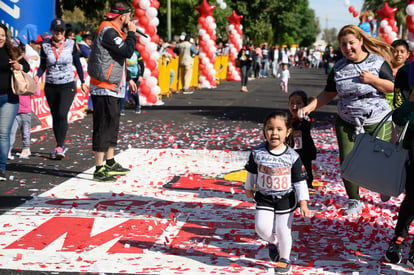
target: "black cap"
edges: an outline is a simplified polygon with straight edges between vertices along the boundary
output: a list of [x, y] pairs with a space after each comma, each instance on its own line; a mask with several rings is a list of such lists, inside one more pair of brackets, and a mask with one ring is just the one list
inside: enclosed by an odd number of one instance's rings
[[66, 26], [63, 20], [59, 18], [54, 19], [51, 23], [51, 28], [49, 29], [53, 30], [51, 31], [59, 29], [66, 30]]

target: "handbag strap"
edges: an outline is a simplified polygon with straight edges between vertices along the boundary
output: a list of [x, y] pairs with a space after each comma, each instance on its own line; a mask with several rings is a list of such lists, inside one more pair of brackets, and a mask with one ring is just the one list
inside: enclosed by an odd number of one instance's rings
[[378, 133], [385, 123], [390, 118], [393, 113], [393, 111], [392, 109], [389, 113], [384, 116], [380, 122], [379, 122], [374, 130], [372, 136], [374, 141], [375, 137], [379, 134]]
[[[395, 110], [391, 110], [388, 114], [383, 117], [383, 118], [378, 124], [374, 130], [372, 136], [372, 141], [374, 141], [378, 134], [379, 130], [383, 127], [385, 123], [392, 115], [394, 111]], [[401, 150], [403, 145], [403, 140], [407, 131], [409, 125], [409, 121], [408, 120], [404, 127], [400, 132], [398, 141], [396, 143], [398, 151], [399, 150]]]

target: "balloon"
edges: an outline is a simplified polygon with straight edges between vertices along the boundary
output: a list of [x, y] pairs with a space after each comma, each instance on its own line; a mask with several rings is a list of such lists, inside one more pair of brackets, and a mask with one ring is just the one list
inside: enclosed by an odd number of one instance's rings
[[157, 44], [153, 43], [154, 42], [150, 42], [146, 44], [145, 47], [147, 51], [151, 53], [155, 51], [157, 51]]
[[150, 43], [150, 39], [149, 37], [145, 37], [140, 35], [139, 38], [140, 43], [144, 45], [148, 43], [149, 41]]
[[406, 9], [406, 13], [411, 16], [414, 16], [414, 4], [410, 4], [408, 5], [407, 5]]
[[227, 17], [228, 21], [232, 24], [240, 24], [241, 18], [243, 18], [243, 16], [241, 15], [237, 15], [235, 11], [236, 10], [233, 10], [232, 15]]
[[350, 6], [348, 9], [350, 13], [353, 13], [355, 9], [354, 6]]
[[156, 17], [158, 13], [157, 9], [154, 8], [154, 7], [150, 7], [146, 10], [146, 14], [149, 18], [153, 19], [152, 18]]
[[140, 0], [133, 0], [132, 2], [132, 6], [135, 8], [137, 8], [139, 5]]
[[138, 16], [138, 21], [141, 26], [145, 28], [147, 27], [149, 23], [149, 19], [145, 16], [140, 16], [139, 18]]
[[151, 38], [151, 42], [155, 43], [156, 45], [159, 41], [159, 35], [158, 34], [154, 34]]
[[380, 26], [384, 28], [387, 26], [388, 26], [388, 20], [381, 20], [380, 22]]
[[394, 18], [394, 15], [397, 9], [398, 8], [392, 8], [387, 4], [389, 3], [385, 2], [383, 8], [379, 10], [376, 11], [376, 13], [380, 15], [381, 19], [388, 18]]
[[154, 104], [156, 103], [158, 98], [157, 97], [156, 95], [152, 94], [151, 94], [147, 97], [147, 101], [150, 103]]
[[141, 89], [141, 94], [145, 96], [149, 95], [151, 92], [151, 91], [150, 87], [143, 83], [142, 82]]
[[148, 0], [140, 0], [139, 2], [139, 6], [143, 9], [145, 10], [149, 8], [150, 6], [150, 1]]
[[144, 69], [143, 77], [144, 79], [148, 79], [151, 75], [151, 71], [147, 68]]
[[227, 8], [227, 4], [225, 3], [221, 3], [220, 6], [220, 8], [224, 10], [225, 9]]
[[408, 16], [407, 15], [406, 20], [407, 25], [410, 25], [414, 23], [413, 21], [413, 17], [412, 16]]
[[386, 33], [388, 34], [392, 32], [392, 28], [389, 26], [388, 26], [384, 28], [385, 33]]
[[140, 53], [144, 62], [147, 62], [151, 60], [150, 53], [148, 51], [144, 50], [145, 51], [141, 52]]
[[149, 23], [154, 26], [157, 27], [159, 24], [159, 19], [156, 17], [155, 17], [151, 19]]
[[354, 10], [353, 13], [353, 17], [357, 17], [359, 13], [357, 12], [359, 11]]
[[408, 25], [407, 28], [410, 33], [414, 33], [414, 24], [410, 24], [412, 25]]
[[159, 74], [159, 73], [158, 69], [154, 69], [151, 73], [151, 77], [152, 76], [156, 78], [158, 78]]
[[156, 32], [156, 28], [153, 26], [148, 24], [146, 28], [146, 32], [149, 36], [153, 36]]
[[203, 0], [203, 3], [199, 6], [194, 8], [199, 12], [200, 16], [207, 16], [212, 15], [213, 9], [216, 7], [213, 5], [209, 5], [207, 2], [207, 0]]
[[414, 41], [410, 41], [408, 42], [410, 50], [413, 51], [414, 51]]
[[156, 86], [157, 84], [157, 79], [154, 77], [152, 76], [148, 78], [147, 81], [146, 80], [148, 86], [151, 87]]
[[161, 91], [160, 87], [158, 86], [154, 86], [152, 89], [152, 93], [155, 95], [159, 95]]
[[160, 5], [159, 1], [155, 0], [152, 0], [151, 7], [153, 7], [158, 10]]
[[148, 68], [152, 71], [153, 70], [157, 67], [157, 62], [153, 60], [149, 59], [151, 60], [148, 60], [147, 64], [146, 64]]
[[390, 26], [394, 26], [396, 22], [394, 18], [390, 18], [388, 19], [388, 23]]
[[139, 18], [143, 16], [145, 16], [145, 10], [144, 10], [140, 8], [136, 8], [134, 12], [135, 17]]

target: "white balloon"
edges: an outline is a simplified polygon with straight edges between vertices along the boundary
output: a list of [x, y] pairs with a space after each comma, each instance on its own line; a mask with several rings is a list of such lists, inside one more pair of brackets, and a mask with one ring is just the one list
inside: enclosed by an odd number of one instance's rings
[[210, 62], [207, 56], [206, 56], [202, 59], [202, 63], [206, 65], [210, 63]]
[[207, 16], [206, 18], [206, 22], [210, 24], [214, 22], [214, 18], [211, 16]]
[[157, 51], [157, 44], [153, 42], [150, 42], [146, 44], [145, 47], [147, 50], [147, 51], [151, 53]]
[[148, 0], [140, 0], [139, 2], [139, 6], [143, 9], [145, 10], [149, 8], [150, 6], [150, 1]]
[[218, 5], [219, 4], [223, 3], [223, 0], [218, 0], [216, 1]]
[[345, 3], [346, 8], [347, 7], [350, 5], [350, 1], [349, 0], [345, 0], [344, 5]]
[[385, 28], [387, 25], [388, 27], [388, 21], [386, 20], [381, 20], [380, 25], [380, 27]]
[[197, 29], [200, 31], [202, 28], [203, 27], [199, 24], [197, 24]]
[[155, 17], [150, 20], [150, 24], [156, 27], [159, 25], [159, 21], [158, 17]]
[[144, 79], [148, 79], [151, 75], [151, 71], [147, 68], [144, 69], [143, 77]]
[[391, 32], [390, 34], [389, 32], [389, 37], [393, 40], [395, 40], [397, 38], [397, 34], [395, 32]]
[[147, 82], [148, 86], [152, 87], [157, 85], [157, 78], [156, 78], [152, 76], [148, 78], [146, 82]]
[[146, 15], [150, 18], [156, 17], [158, 14], [158, 13], [157, 9], [153, 7], [149, 7], [146, 11]]
[[150, 42], [150, 38], [149, 36], [145, 37], [141, 35], [140, 34], [139, 39], [141, 44], [145, 45]]
[[221, 9], [226, 9], [227, 8], [227, 4], [225, 3], [221, 3], [220, 6]]
[[160, 87], [159, 86], [156, 86], [152, 87], [152, 94], [157, 95], [159, 95], [161, 91]]
[[202, 82], [204, 82], [206, 79], [206, 77], [201, 75], [199, 77], [199, 81]]
[[207, 44], [211, 49], [214, 45], [214, 41], [210, 39], [210, 40], [207, 41]]
[[213, 70], [214, 66], [210, 63], [209, 62], [206, 66], [206, 67], [208, 70], [209, 71]]
[[217, 26], [216, 23], [211, 23], [210, 26], [213, 30], [215, 30]]
[[199, 53], [199, 57], [201, 60], [206, 57], [206, 54], [204, 52], [200, 52], [202, 53]]
[[230, 32], [231, 31], [235, 29], [235, 26], [232, 24], [230, 24], [228, 28], [229, 28]]
[[414, 51], [414, 41], [410, 41], [409, 43], [408, 41], [410, 51]]
[[392, 27], [388, 26], [387, 25], [384, 29], [385, 33], [390, 34], [392, 31]]
[[157, 61], [158, 61], [158, 60], [160, 57], [160, 53], [157, 51], [155, 51], [151, 53], [151, 59]]
[[411, 16], [414, 16], [414, 4], [409, 4], [406, 8], [406, 13]]

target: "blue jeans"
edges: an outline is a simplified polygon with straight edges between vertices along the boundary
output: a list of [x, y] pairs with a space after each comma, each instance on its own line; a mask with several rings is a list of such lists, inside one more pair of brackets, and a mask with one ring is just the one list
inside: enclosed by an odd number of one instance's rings
[[[140, 110], [139, 93], [139, 92], [132, 94], [129, 89], [129, 87], [127, 84], [127, 88], [125, 93], [125, 97], [120, 99], [120, 108], [121, 112], [125, 111], [125, 105], [129, 100], [129, 99], [131, 95], [135, 103], [135, 111], [136, 111]], [[132, 78], [132, 80], [136, 83], [137, 87], [138, 89], [140, 85], [140, 83], [138, 80], [138, 78]]]
[[7, 162], [8, 154], [10, 147], [10, 135], [12, 126], [18, 111], [19, 105], [19, 99], [17, 95], [11, 94], [2, 94], [0, 97], [0, 171], [5, 171]]

